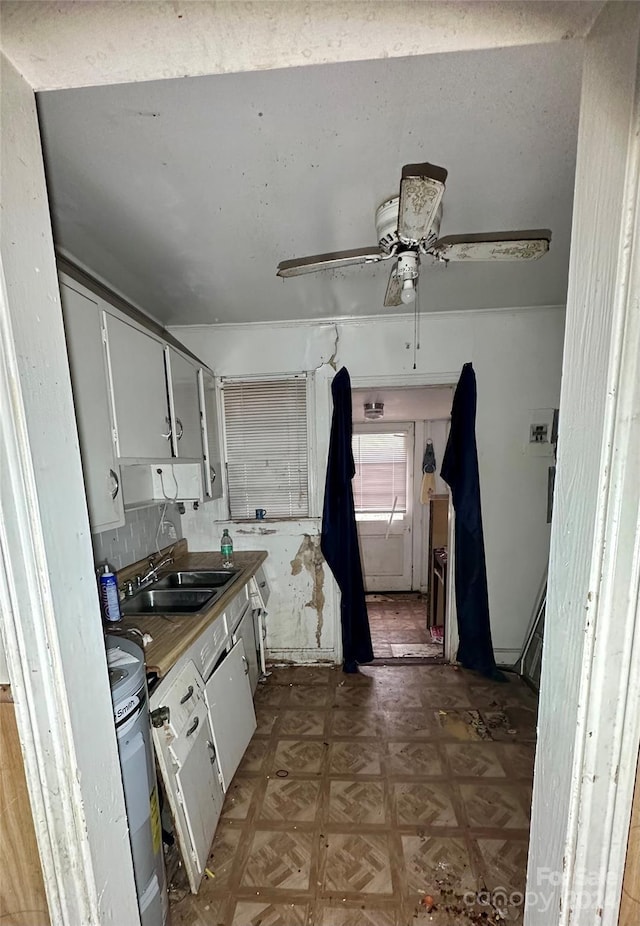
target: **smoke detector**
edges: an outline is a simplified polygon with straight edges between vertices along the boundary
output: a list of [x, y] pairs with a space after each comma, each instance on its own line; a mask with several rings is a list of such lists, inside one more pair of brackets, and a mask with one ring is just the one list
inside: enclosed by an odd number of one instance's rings
[[384, 403], [380, 402], [364, 402], [364, 417], [368, 420], [377, 420], [383, 417], [384, 407]]

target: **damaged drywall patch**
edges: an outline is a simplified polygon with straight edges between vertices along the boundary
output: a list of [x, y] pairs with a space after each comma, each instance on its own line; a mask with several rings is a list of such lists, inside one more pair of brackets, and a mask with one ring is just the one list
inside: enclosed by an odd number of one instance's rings
[[237, 528], [237, 534], [256, 535], [264, 536], [269, 535], [273, 535], [277, 533], [276, 529], [271, 529], [259, 527], [257, 528], [251, 528], [247, 529], [243, 528]]
[[291, 562], [291, 574], [295, 576], [301, 573], [304, 567], [309, 573], [313, 582], [311, 599], [304, 606], [313, 609], [317, 612], [316, 641], [317, 647], [320, 648], [323, 625], [323, 612], [325, 601], [325, 597], [323, 589], [324, 583], [324, 559], [320, 547], [320, 537], [304, 534], [302, 542], [294, 558]]

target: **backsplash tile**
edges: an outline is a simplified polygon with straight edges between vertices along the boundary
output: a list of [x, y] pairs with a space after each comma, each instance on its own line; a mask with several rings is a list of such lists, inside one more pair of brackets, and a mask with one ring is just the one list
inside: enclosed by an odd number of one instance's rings
[[125, 512], [126, 522], [124, 526], [116, 529], [92, 535], [92, 540], [95, 565], [107, 562], [117, 571], [130, 564], [157, 552], [156, 539], [157, 534], [157, 546], [162, 548], [182, 538], [181, 516], [176, 505], [167, 504], [163, 528], [158, 534], [158, 528], [164, 507], [164, 503], [157, 505]]

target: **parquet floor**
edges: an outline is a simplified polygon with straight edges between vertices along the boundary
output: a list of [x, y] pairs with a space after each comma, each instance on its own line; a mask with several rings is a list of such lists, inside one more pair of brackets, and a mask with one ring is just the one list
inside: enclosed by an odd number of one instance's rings
[[434, 644], [427, 628], [427, 598], [416, 592], [367, 594], [367, 607], [374, 654], [376, 659], [405, 658], [443, 658], [443, 644]]
[[206, 876], [196, 897], [174, 883], [172, 895], [172, 926], [386, 926], [522, 923], [521, 898], [525, 880], [536, 718], [536, 698], [514, 677], [502, 686], [449, 666], [434, 665], [366, 666], [359, 675], [345, 675], [335, 668], [301, 667], [275, 669], [257, 693], [258, 728], [229, 791], [207, 865], [214, 877]]

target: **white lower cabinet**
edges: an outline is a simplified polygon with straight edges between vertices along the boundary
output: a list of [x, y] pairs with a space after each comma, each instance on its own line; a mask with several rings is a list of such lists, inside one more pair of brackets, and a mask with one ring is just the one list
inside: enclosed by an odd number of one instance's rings
[[205, 693], [210, 715], [215, 745], [224, 789], [227, 790], [257, 725], [251, 690], [248, 677], [249, 671], [242, 640], [239, 639], [206, 684]]
[[245, 656], [248, 669], [248, 677], [252, 694], [254, 695], [257, 687], [260, 672], [259, 668], [257, 640], [254, 623], [254, 616], [250, 606], [247, 606], [244, 615], [232, 635], [232, 640], [235, 644], [239, 639], [243, 642]]
[[221, 811], [224, 794], [211, 731], [209, 713], [204, 696], [204, 683], [193, 662], [189, 661], [171, 679], [172, 673], [167, 676], [163, 691], [154, 692], [151, 699], [154, 743], [166, 794], [170, 805], [177, 838], [191, 890], [196, 893], [203, 875], [209, 850]]
[[202, 703], [200, 710], [195, 713], [191, 722], [193, 726], [198, 721], [197, 729], [192, 734], [193, 738], [190, 749], [183, 763], [176, 772], [176, 785], [178, 800], [183, 806], [197, 880], [191, 883], [191, 889], [196, 891], [204, 870], [215, 830], [221, 812], [223, 801], [223, 792], [219, 777], [215, 751], [206, 706]]
[[[192, 893], [198, 892], [226, 792], [256, 727], [256, 721], [247, 660], [242, 639], [232, 644], [225, 616], [220, 616], [194, 643], [152, 693], [151, 700], [154, 744], [167, 798], [170, 805], [179, 846]], [[238, 598], [246, 616], [251, 616], [244, 588], [229, 608], [235, 614]], [[205, 684], [202, 673], [207, 673], [214, 664], [215, 670]]]

